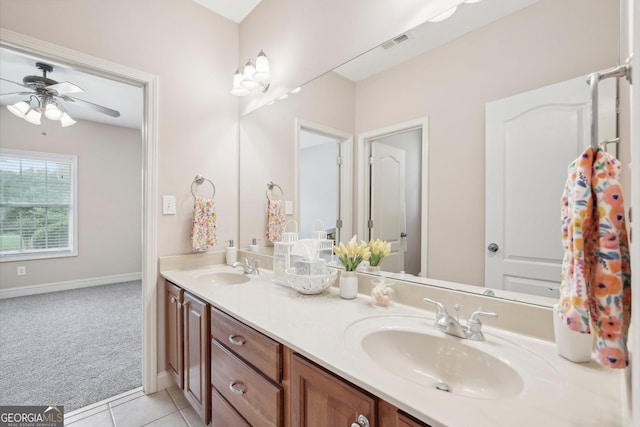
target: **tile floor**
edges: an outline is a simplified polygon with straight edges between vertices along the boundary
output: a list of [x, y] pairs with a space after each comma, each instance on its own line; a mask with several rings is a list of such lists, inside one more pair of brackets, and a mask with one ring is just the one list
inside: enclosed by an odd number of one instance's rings
[[144, 426], [155, 427], [204, 427], [205, 425], [184, 397], [181, 390], [176, 386], [170, 388], [151, 395], [146, 395], [140, 390], [122, 395], [110, 401], [90, 406], [73, 412], [65, 417], [64, 426], [81, 427], [140, 427]]

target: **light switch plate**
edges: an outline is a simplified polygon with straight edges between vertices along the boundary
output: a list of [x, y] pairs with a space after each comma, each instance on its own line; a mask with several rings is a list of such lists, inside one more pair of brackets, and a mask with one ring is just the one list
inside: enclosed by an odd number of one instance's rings
[[293, 202], [291, 201], [285, 201], [285, 215], [293, 215]]
[[176, 198], [175, 196], [163, 195], [163, 208], [162, 213], [165, 215], [175, 215], [176, 213]]

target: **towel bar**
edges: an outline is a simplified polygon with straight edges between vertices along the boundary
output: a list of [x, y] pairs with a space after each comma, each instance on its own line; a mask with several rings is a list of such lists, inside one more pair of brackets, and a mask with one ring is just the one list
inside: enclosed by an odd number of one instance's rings
[[215, 196], [216, 192], [216, 188], [214, 184], [211, 180], [206, 178], [202, 175], [198, 174], [194, 179], [191, 185], [191, 192], [194, 198], [196, 198], [196, 195], [194, 191], [194, 184], [196, 184], [200, 185], [204, 183], [206, 181], [210, 183], [213, 189], [213, 193], [211, 197], [213, 198]]

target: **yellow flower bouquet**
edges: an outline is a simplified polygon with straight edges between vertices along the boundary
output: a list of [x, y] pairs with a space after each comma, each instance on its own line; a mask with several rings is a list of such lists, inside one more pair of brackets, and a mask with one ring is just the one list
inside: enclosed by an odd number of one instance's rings
[[382, 241], [379, 239], [374, 240], [376, 241], [370, 240], [368, 246], [371, 253], [370, 257], [369, 262], [371, 266], [379, 266], [381, 263], [384, 257], [389, 255], [391, 251], [391, 245], [386, 241]]
[[338, 255], [338, 259], [344, 267], [346, 271], [355, 271], [360, 263], [365, 260], [369, 260], [371, 253], [370, 249], [366, 242], [361, 241], [359, 245], [354, 237], [352, 240], [348, 242], [346, 246], [342, 243], [333, 247], [334, 253]]

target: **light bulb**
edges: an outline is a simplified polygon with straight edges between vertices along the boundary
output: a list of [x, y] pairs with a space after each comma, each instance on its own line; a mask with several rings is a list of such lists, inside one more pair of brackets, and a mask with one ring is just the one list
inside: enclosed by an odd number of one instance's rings
[[41, 125], [41, 118], [42, 114], [41, 111], [39, 111], [35, 109], [30, 109], [25, 115], [24, 119], [28, 122], [32, 124], [39, 125]]
[[271, 76], [269, 63], [266, 54], [261, 50], [257, 57], [256, 61], [255, 72], [253, 78], [256, 81], [264, 84], [270, 81]]
[[63, 116], [63, 112], [59, 109], [55, 103], [48, 103], [45, 108], [45, 110], [44, 114], [47, 119], [52, 120], [59, 120]]
[[237, 96], [245, 96], [249, 94], [249, 90], [240, 85], [243, 79], [244, 78], [242, 73], [238, 67], [234, 75], [233, 83], [233, 87], [231, 91], [231, 94]]
[[437, 15], [427, 21], [433, 23], [442, 21], [449, 18], [450, 17], [454, 14], [457, 9], [457, 6], [454, 6], [454, 7], [442, 13]]
[[76, 121], [71, 118], [66, 112], [64, 112], [61, 117], [60, 120], [61, 126], [64, 127], [70, 126], [76, 123]]
[[26, 113], [30, 110], [30, 105], [25, 101], [21, 101], [11, 105], [7, 105], [7, 109], [11, 112], [18, 117], [23, 118], [25, 118]]
[[259, 87], [259, 83], [254, 80], [255, 68], [254, 64], [249, 60], [244, 68], [243, 75], [243, 79], [240, 84], [243, 87], [251, 91], [255, 90]]

